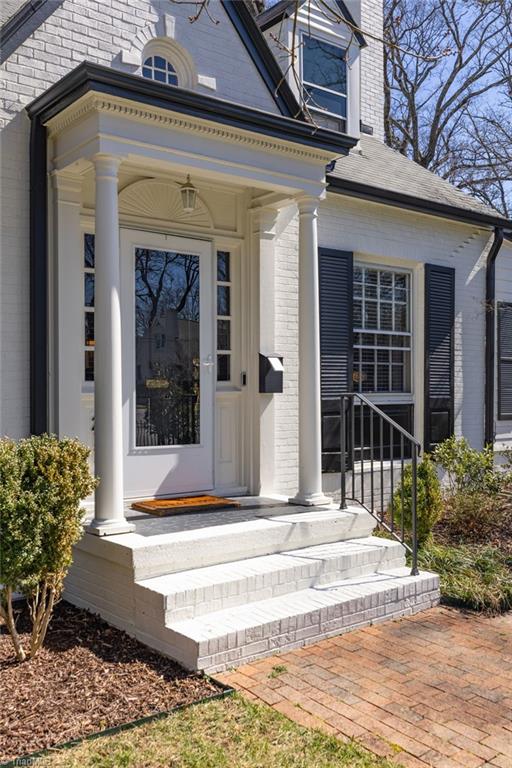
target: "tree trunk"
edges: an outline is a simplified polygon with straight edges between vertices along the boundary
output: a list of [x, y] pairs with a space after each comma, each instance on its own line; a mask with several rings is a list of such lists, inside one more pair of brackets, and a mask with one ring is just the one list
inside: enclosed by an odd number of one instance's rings
[[5, 622], [14, 647], [17, 660], [21, 662], [25, 661], [27, 657], [22, 645], [21, 640], [16, 628], [12, 604], [12, 588], [8, 587], [5, 588], [6, 606], [0, 604], [0, 614]]
[[49, 589], [46, 581], [43, 586], [42, 593], [38, 590], [33, 600], [31, 611], [33, 621], [30, 648], [30, 657], [33, 658], [44, 642], [50, 619], [52, 614], [56, 596], [56, 590], [51, 587]]

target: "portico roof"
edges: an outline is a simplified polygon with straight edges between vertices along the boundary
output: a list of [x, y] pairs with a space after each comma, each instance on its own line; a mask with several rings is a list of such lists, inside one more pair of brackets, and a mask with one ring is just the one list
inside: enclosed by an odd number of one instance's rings
[[313, 125], [307, 121], [275, 114], [173, 86], [161, 83], [85, 61], [35, 99], [26, 109], [30, 118], [37, 118], [42, 126], [87, 93], [93, 92], [126, 99], [150, 106], [204, 119], [329, 152], [339, 156], [346, 155], [357, 140], [344, 134]]

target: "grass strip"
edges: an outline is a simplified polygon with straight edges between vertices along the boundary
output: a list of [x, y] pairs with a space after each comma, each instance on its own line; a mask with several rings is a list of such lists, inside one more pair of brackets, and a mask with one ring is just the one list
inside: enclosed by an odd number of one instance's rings
[[106, 738], [84, 741], [80, 746], [42, 758], [36, 765], [41, 768], [234, 768], [335, 768], [397, 768], [396, 755], [393, 762], [376, 756], [354, 741], [343, 741], [327, 734], [301, 726], [265, 704], [250, 702], [238, 693], [220, 700], [212, 700], [197, 706], [183, 708], [171, 715]]

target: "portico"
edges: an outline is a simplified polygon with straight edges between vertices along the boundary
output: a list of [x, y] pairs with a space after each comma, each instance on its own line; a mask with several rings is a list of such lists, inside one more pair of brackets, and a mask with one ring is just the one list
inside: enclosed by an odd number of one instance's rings
[[[340, 135], [312, 127], [300, 121], [234, 106], [91, 65], [83, 64], [32, 105], [32, 116], [47, 129], [49, 165], [54, 181], [55, 236], [52, 255], [54, 303], [48, 319], [60, 329], [49, 360], [48, 427], [60, 434], [84, 434], [84, 397], [88, 398], [89, 418], [93, 417], [94, 466], [99, 481], [90, 532], [101, 536], [133, 530], [123, 515], [127, 484], [122, 472], [133, 477], [139, 464], [148, 478], [149, 462], [160, 462], [164, 472], [182, 477], [176, 491], [183, 491], [184, 457], [194, 446], [166, 450], [164, 445], [141, 447], [129, 439], [137, 406], [132, 396], [133, 370], [138, 363], [129, 352], [135, 343], [132, 308], [132, 257], [120, 248], [120, 232], [145, 233], [130, 237], [134, 244], [147, 240], [147, 247], [185, 247], [201, 261], [201, 324], [196, 405], [201, 433], [195, 442], [215, 454], [227, 449], [214, 433], [223, 429], [219, 412], [232, 408], [229, 430], [237, 432], [230, 450], [239, 454], [238, 486], [251, 493], [272, 492], [273, 468], [266, 455], [274, 440], [273, 397], [258, 392], [258, 353], [275, 354], [272, 321], [276, 299], [270, 273], [277, 234], [268, 221], [276, 222], [286, 209], [299, 211], [298, 399], [299, 465], [297, 487], [291, 501], [305, 506], [325, 504], [321, 474], [320, 369], [318, 304], [317, 207], [325, 192], [325, 166], [347, 150]], [[230, 330], [241, 352], [230, 357], [232, 389], [211, 386], [215, 354], [214, 260], [226, 243], [238, 260], [239, 295], [232, 286], [233, 304], [238, 303], [238, 317], [232, 319]], [[85, 218], [94, 230], [94, 385], [82, 382], [83, 348], [76, 335], [83, 333], [80, 262]], [[190, 174], [197, 189], [200, 208], [188, 216], [175, 200], [178, 184]], [[173, 490], [172, 477], [134, 485], [149, 496]], [[214, 471], [212, 478], [186, 487], [189, 492], [220, 487]], [[236, 214], [227, 222], [229, 205], [236, 206]]]

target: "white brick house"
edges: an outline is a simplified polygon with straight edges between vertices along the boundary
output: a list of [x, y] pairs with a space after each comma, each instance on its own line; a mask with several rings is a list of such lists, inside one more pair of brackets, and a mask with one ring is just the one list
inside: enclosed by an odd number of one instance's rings
[[[164, 0], [3, 0], [2, 12], [0, 398], [0, 433], [14, 437], [45, 431], [77, 436], [91, 445], [100, 483], [68, 582], [67, 596], [191, 666], [214, 669], [260, 654], [431, 604], [438, 595], [434, 576], [408, 576], [401, 545], [372, 538], [373, 519], [363, 506], [337, 511], [328, 499], [340, 491], [339, 393], [356, 389], [427, 448], [454, 432], [479, 447], [499, 434], [499, 449], [512, 440], [511, 381], [506, 348], [494, 353], [493, 273], [495, 259], [505, 303], [507, 244], [498, 257], [503, 232], [512, 226], [495, 212], [383, 146], [382, 47], [372, 36], [382, 31], [382, 0], [331, 1], [364, 31], [349, 42], [345, 25], [302, 19], [298, 29], [302, 44], [299, 78], [314, 98], [315, 126], [299, 109], [296, 80], [287, 73], [274, 37], [291, 34], [287, 1], [255, 17], [251, 3], [220, 0], [212, 4], [216, 26], [204, 14], [191, 25], [188, 6]], [[260, 514], [245, 500], [244, 514], [197, 522], [142, 521], [126, 508], [133, 499], [199, 493], [293, 501], [297, 506]], [[369, 428], [361, 407], [355, 432], [362, 463]], [[336, 83], [321, 81], [322, 57], [334, 63]], [[394, 459], [392, 431], [380, 461]]]

